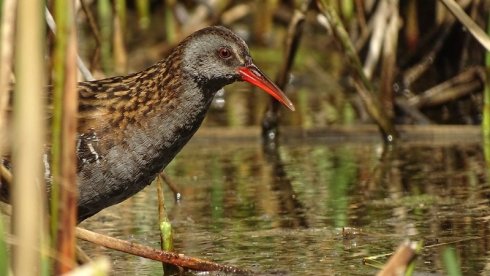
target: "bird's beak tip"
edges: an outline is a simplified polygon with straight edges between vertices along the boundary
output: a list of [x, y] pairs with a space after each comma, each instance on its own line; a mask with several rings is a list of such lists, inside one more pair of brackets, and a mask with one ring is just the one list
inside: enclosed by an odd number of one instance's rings
[[295, 111], [295, 108], [293, 104], [288, 98], [282, 90], [278, 87], [264, 74], [254, 65], [252, 63], [251, 65], [239, 67], [238, 72], [240, 75], [242, 80], [250, 83], [260, 88], [272, 96], [277, 100], [287, 107], [292, 111]]

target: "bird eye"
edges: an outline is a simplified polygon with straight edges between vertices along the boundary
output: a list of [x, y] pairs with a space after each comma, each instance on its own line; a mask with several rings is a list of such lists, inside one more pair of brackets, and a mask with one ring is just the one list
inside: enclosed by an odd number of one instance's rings
[[218, 50], [219, 57], [223, 59], [229, 59], [232, 55], [231, 51], [229, 51], [231, 50], [225, 47], [223, 47]]

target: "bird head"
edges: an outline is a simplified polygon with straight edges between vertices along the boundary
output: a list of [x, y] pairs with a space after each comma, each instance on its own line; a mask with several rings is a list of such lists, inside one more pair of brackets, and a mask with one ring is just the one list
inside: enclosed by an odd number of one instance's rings
[[185, 72], [191, 75], [196, 82], [204, 86], [211, 86], [217, 90], [228, 84], [238, 81], [243, 81], [248, 82], [260, 88], [290, 109], [294, 111], [294, 106], [282, 90], [278, 87], [254, 64], [247, 46], [243, 39], [224, 27], [214, 26], [202, 29], [196, 32], [183, 41], [183, 67]]

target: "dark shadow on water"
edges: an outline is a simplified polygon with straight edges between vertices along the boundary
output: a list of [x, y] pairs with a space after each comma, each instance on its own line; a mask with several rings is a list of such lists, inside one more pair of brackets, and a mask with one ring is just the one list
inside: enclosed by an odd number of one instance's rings
[[280, 215], [287, 215], [288, 220], [281, 220], [281, 226], [285, 228], [295, 228], [300, 227], [307, 228], [308, 224], [305, 213], [305, 209], [303, 205], [299, 200], [292, 186], [291, 180], [289, 178], [286, 171], [278, 149], [279, 145], [273, 141], [265, 141], [263, 144], [263, 151], [267, 162], [273, 166], [271, 186], [272, 190], [278, 192], [279, 197]]

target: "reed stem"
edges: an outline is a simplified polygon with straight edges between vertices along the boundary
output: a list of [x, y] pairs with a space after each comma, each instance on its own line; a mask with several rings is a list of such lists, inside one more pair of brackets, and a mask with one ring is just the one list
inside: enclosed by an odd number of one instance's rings
[[[55, 74], [60, 76], [54, 87], [62, 94], [55, 97], [62, 102], [54, 105], [62, 110], [56, 110], [61, 117], [60, 122], [59, 140], [60, 144], [56, 146], [60, 149], [59, 164], [57, 164], [59, 172], [59, 198], [52, 198], [52, 201], [59, 201], [59, 210], [50, 210], [58, 213], [57, 243], [57, 247], [58, 256], [55, 270], [57, 274], [67, 273], [75, 267], [75, 229], [77, 218], [77, 188], [76, 153], [75, 151], [76, 143], [78, 99], [77, 84], [77, 58], [74, 7], [74, 1], [56, 1], [56, 6], [60, 2], [65, 2], [56, 8], [59, 29], [57, 33], [56, 48], [55, 57], [60, 58], [56, 60], [56, 69], [62, 69], [63, 72], [56, 71]], [[58, 40], [59, 37], [63, 37], [63, 41]], [[59, 14], [61, 11], [63, 15]]]
[[44, 136], [43, 111], [44, 61], [44, 54], [45, 34], [43, 18], [43, 1], [37, 1], [19, 0], [17, 9], [15, 69], [15, 73], [17, 80], [15, 89], [13, 119], [13, 143], [12, 147], [13, 173], [14, 174], [12, 195], [13, 213], [12, 219], [13, 233], [17, 241], [13, 249], [13, 269], [14, 275], [38, 275], [40, 262], [40, 236], [43, 218], [44, 205], [42, 200], [45, 190], [42, 171], [43, 140]]
[[[490, 51], [487, 51], [485, 55], [485, 72], [486, 72], [484, 92], [483, 93], [483, 118], [482, 122], [483, 144], [484, 152], [487, 168], [487, 177], [490, 177]], [[490, 34], [490, 17], [489, 15], [487, 26], [487, 34]]]
[[112, 36], [112, 28], [111, 30], [112, 22], [112, 17], [111, 6], [110, 1], [106, 0], [99, 0], [97, 2], [98, 20], [100, 29], [101, 43], [101, 50], [102, 68], [105, 74], [112, 72], [113, 67], [112, 60], [112, 50], [111, 46]]

